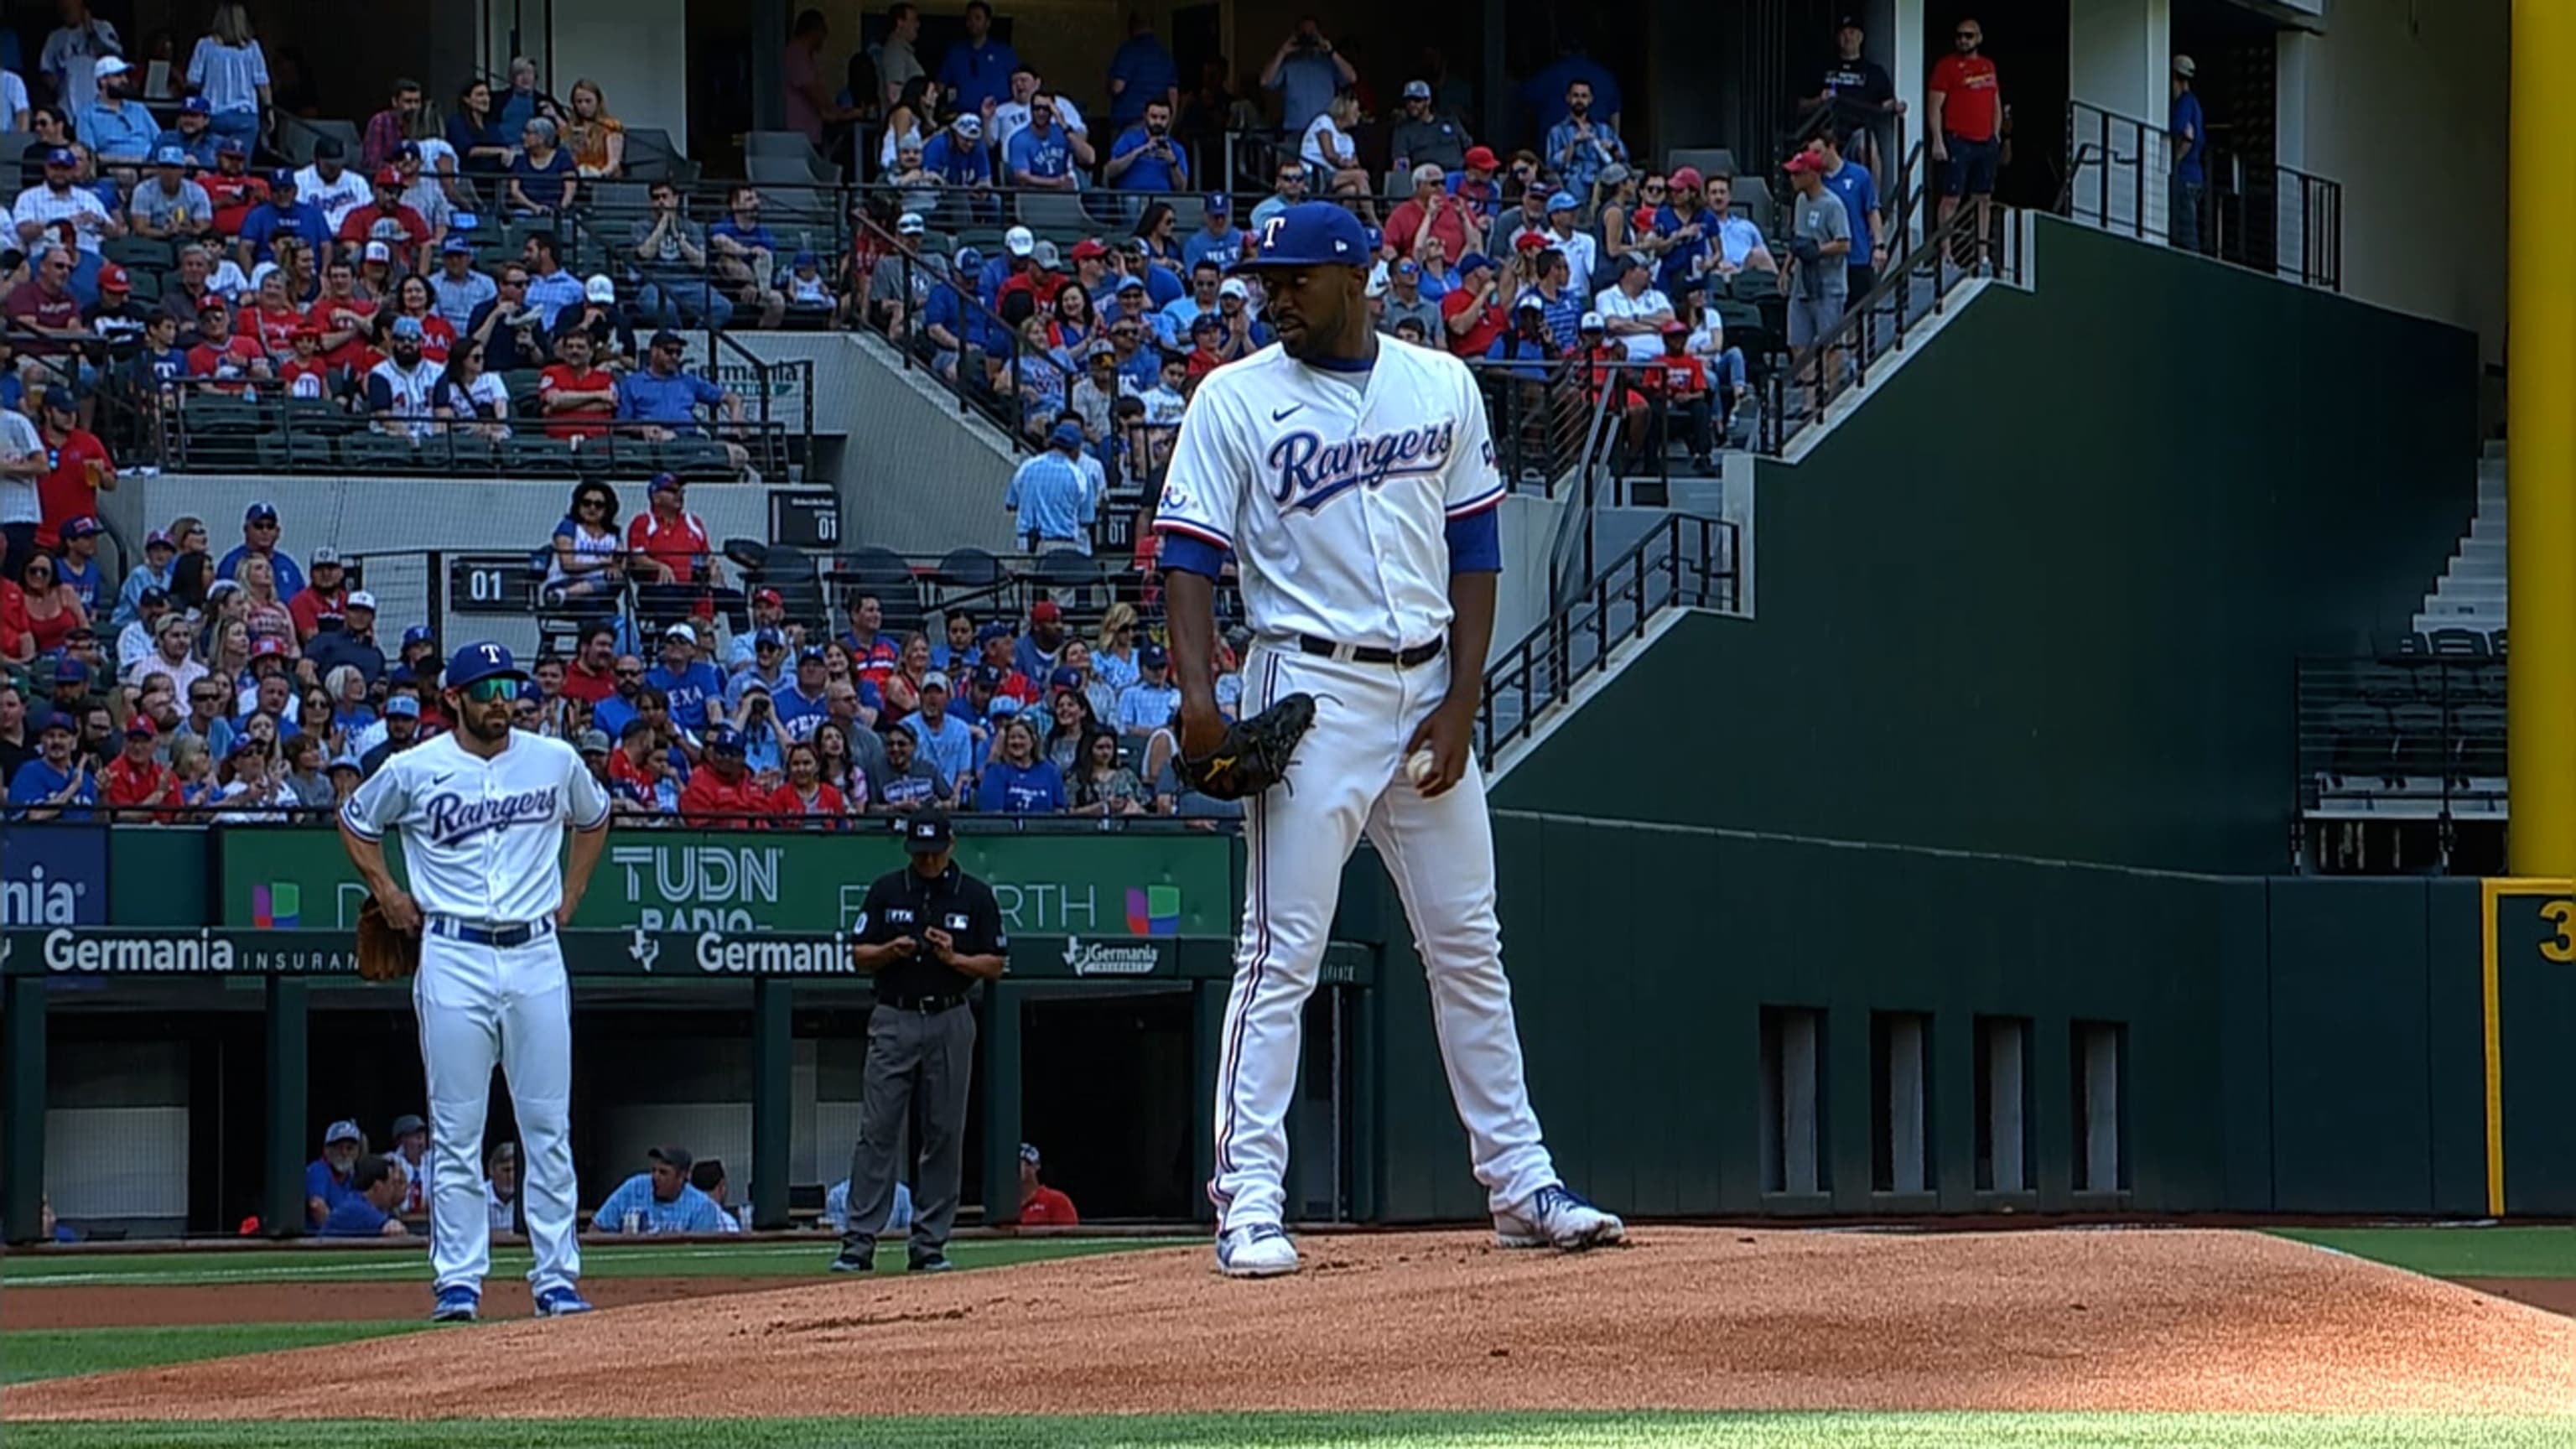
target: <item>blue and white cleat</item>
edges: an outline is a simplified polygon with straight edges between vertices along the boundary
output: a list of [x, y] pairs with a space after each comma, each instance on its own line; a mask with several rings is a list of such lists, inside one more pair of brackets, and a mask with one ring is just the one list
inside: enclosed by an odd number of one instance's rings
[[441, 1289], [437, 1293], [431, 1321], [445, 1323], [469, 1323], [476, 1321], [479, 1310], [479, 1291], [474, 1287], [460, 1284]]
[[535, 1317], [546, 1318], [593, 1312], [593, 1306], [580, 1296], [574, 1288], [564, 1285], [558, 1285], [539, 1292], [535, 1298]]
[[1496, 1245], [1509, 1249], [1550, 1248], [1573, 1252], [1623, 1241], [1625, 1224], [1616, 1215], [1603, 1211], [1561, 1184], [1551, 1184], [1539, 1189], [1516, 1210], [1495, 1214]]
[[1217, 1240], [1216, 1251], [1219, 1271], [1226, 1276], [1240, 1278], [1264, 1278], [1294, 1274], [1300, 1267], [1299, 1257], [1284, 1229], [1277, 1224], [1255, 1223], [1223, 1232]]

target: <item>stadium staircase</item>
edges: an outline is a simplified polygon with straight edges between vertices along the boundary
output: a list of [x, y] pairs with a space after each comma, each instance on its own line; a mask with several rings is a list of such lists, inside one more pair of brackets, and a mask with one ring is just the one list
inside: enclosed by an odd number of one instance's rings
[[2504, 652], [2506, 623], [2506, 541], [2507, 515], [2506, 454], [2503, 440], [2488, 441], [2479, 462], [2476, 512], [2443, 574], [2412, 623], [2427, 652], [2473, 655]]

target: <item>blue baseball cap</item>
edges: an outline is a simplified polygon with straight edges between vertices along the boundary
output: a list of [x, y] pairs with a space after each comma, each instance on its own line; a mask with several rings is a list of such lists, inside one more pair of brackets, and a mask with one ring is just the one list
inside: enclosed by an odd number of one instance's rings
[[296, 172], [290, 168], [278, 168], [272, 170], [268, 176], [269, 183], [272, 189], [282, 188], [293, 189], [296, 184]]
[[975, 636], [978, 646], [995, 639], [1012, 638], [1016, 631], [1006, 622], [996, 620], [987, 623], [979, 628]]
[[435, 634], [431, 627], [425, 624], [417, 624], [406, 629], [402, 637], [402, 644], [406, 648], [414, 644], [435, 642]]
[[229, 155], [247, 156], [248, 152], [246, 144], [239, 137], [225, 137], [218, 141], [216, 149], [218, 156]]
[[509, 651], [497, 642], [475, 642], [461, 647], [451, 657], [444, 676], [446, 687], [464, 689], [489, 678], [504, 678], [525, 681], [529, 675], [517, 666]]
[[383, 713], [388, 717], [401, 717], [417, 719], [420, 715], [420, 708], [417, 698], [407, 694], [397, 694], [389, 697], [384, 706]]
[[1079, 691], [1082, 687], [1081, 675], [1079, 671], [1069, 667], [1059, 667], [1051, 673], [1049, 680], [1050, 689], [1060, 691]]
[[393, 338], [419, 341], [425, 339], [425, 330], [419, 318], [407, 315], [398, 317], [391, 323], [390, 334]]
[[1231, 206], [1230, 194], [1222, 192], [1208, 194], [1204, 204], [1205, 213], [1216, 215], [1230, 214]]
[[177, 146], [162, 146], [155, 151], [153, 161], [156, 166], [168, 166], [183, 167], [188, 164], [189, 158], [185, 150]]
[[204, 96], [190, 96], [183, 103], [182, 110], [186, 113], [210, 115], [212, 110], [210, 102]]
[[1267, 267], [1331, 265], [1368, 266], [1373, 262], [1365, 228], [1355, 215], [1335, 202], [1311, 201], [1288, 206], [1263, 226], [1260, 254], [1243, 257], [1233, 268], [1238, 271]]
[[77, 154], [68, 147], [56, 146], [43, 153], [42, 162], [45, 166], [75, 167], [78, 163]]
[[762, 627], [755, 632], [754, 641], [756, 647], [772, 647], [783, 648], [786, 642], [783, 632], [774, 627]]
[[1070, 420], [1056, 422], [1049, 435], [1049, 445], [1057, 447], [1078, 447], [1084, 442], [1084, 432], [1080, 423]]
[[1165, 650], [1160, 646], [1149, 643], [1140, 647], [1137, 653], [1138, 664], [1142, 668], [1164, 668], [1168, 663], [1168, 656]]
[[1569, 191], [1559, 191], [1549, 196], [1546, 209], [1550, 212], [1565, 210], [1579, 210], [1581, 204]]
[[718, 726], [707, 731], [704, 740], [704, 748], [711, 752], [742, 753], [746, 749], [742, 734], [729, 727]]
[[1492, 269], [1495, 265], [1492, 259], [1480, 253], [1470, 252], [1458, 259], [1457, 273], [1462, 280], [1468, 274], [1479, 269]]
[[969, 675], [972, 681], [990, 687], [997, 687], [1004, 681], [1005, 673], [998, 665], [976, 665]]
[[465, 237], [451, 234], [443, 244], [441, 250], [443, 255], [455, 255], [474, 256], [475, 250], [473, 242]]

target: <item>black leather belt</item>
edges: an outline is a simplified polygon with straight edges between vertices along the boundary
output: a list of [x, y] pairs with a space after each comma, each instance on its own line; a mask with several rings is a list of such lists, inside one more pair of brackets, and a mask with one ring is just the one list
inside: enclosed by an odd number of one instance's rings
[[928, 1014], [935, 1014], [967, 1004], [969, 996], [962, 994], [910, 997], [880, 997], [878, 1004], [900, 1010]]
[[1410, 668], [1432, 660], [1442, 652], [1445, 642], [1439, 638], [1407, 649], [1395, 650], [1377, 646], [1339, 644], [1313, 636], [1299, 635], [1298, 646], [1304, 654], [1342, 661]]
[[505, 925], [484, 925], [442, 917], [432, 918], [427, 928], [429, 933], [480, 946], [495, 948], [512, 948], [552, 935], [555, 926], [551, 920]]

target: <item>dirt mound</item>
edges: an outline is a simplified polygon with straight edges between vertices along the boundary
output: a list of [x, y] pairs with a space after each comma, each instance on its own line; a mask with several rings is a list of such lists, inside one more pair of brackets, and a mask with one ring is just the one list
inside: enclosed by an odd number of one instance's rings
[[2182, 1231], [1910, 1235], [1648, 1229], [1631, 1248], [1576, 1257], [1499, 1251], [1464, 1233], [1308, 1238], [1305, 1274], [1261, 1283], [1218, 1279], [1203, 1248], [1066, 1260], [932, 1278], [875, 1276], [752, 1294], [23, 1386], [7, 1396], [5, 1418], [310, 1418], [377, 1391], [390, 1374], [442, 1389], [400, 1401], [409, 1414], [741, 1416], [1352, 1409], [1811, 1408], [2541, 1413], [2576, 1404], [2576, 1322], [2414, 1275], [2256, 1234]]

